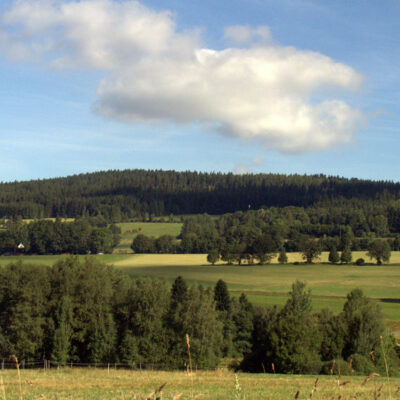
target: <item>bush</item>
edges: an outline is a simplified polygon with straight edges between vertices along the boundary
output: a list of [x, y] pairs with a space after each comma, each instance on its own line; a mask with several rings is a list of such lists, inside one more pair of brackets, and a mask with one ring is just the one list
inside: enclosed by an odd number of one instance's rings
[[374, 372], [375, 368], [371, 360], [365, 356], [358, 354], [353, 354], [349, 357], [349, 361], [352, 360], [352, 365], [354, 370], [357, 375], [369, 375], [373, 372]]
[[365, 265], [365, 260], [363, 258], [359, 258], [355, 261], [355, 265], [362, 266], [360, 265]]
[[323, 363], [320, 373], [322, 374], [329, 375], [333, 374], [334, 375], [350, 375], [354, 372], [353, 371], [350, 365], [350, 364], [342, 359], [337, 359], [329, 361]]

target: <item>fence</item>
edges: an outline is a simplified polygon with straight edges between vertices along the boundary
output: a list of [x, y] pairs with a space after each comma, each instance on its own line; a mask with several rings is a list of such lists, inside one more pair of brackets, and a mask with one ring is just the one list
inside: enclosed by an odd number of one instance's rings
[[[149, 363], [91, 363], [72, 362], [62, 363], [51, 360], [29, 361], [21, 360], [18, 365], [20, 369], [56, 369], [61, 367], [74, 368], [95, 368], [112, 370], [110, 369], [120, 369], [140, 371], [143, 370], [179, 370], [186, 371], [188, 367], [187, 363], [181, 366], [172, 366], [167, 364]], [[16, 369], [17, 365], [15, 361], [2, 359], [0, 367], [2, 370], [7, 369]], [[197, 370], [197, 365], [193, 365], [193, 370]], [[214, 370], [217, 368], [207, 368], [207, 370]]]

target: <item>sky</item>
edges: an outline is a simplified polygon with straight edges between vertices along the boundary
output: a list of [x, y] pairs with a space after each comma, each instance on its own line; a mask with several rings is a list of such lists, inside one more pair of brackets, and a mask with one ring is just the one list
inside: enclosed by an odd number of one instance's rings
[[111, 169], [166, 169], [250, 173], [321, 174], [368, 179], [399, 181], [400, 113], [400, 2], [396, 0], [355, 0], [351, 1], [297, 0], [166, 1], [96, 0], [1, 0], [0, 8], [0, 181], [29, 180]]

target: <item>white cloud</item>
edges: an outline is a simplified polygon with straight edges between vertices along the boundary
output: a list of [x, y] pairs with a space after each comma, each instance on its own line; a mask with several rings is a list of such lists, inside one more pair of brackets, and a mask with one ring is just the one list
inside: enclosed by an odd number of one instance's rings
[[272, 36], [270, 31], [267, 26], [261, 26], [254, 28], [249, 26], [241, 25], [235, 25], [224, 28], [224, 37], [226, 41], [241, 45], [250, 43], [259, 42], [266, 44], [272, 44]]
[[[267, 148], [287, 152], [302, 152], [323, 150], [351, 142], [364, 117], [360, 112], [341, 100], [326, 95], [330, 89], [353, 90], [360, 86], [362, 77], [350, 67], [321, 54], [273, 44], [268, 27], [255, 28], [236, 26], [225, 29], [225, 37], [241, 44], [248, 44], [247, 48], [227, 48], [219, 51], [205, 48], [201, 44], [198, 31], [179, 33], [170, 11], [154, 11], [134, 1], [117, 2], [109, 0], [54, 1], [50, 0], [17, 0], [4, 15], [0, 35], [0, 47], [12, 57], [40, 59], [57, 68], [76, 67], [108, 70], [108, 75], [99, 83], [97, 100], [93, 110], [104, 116], [130, 122], [153, 122], [200, 123], [207, 127], [212, 126], [220, 133], [244, 140], [255, 140]], [[311, 101], [314, 95], [325, 96], [318, 102]]]

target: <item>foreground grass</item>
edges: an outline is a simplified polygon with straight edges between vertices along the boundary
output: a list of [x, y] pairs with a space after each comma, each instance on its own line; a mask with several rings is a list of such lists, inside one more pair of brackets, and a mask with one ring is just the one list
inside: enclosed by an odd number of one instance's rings
[[[202, 399], [223, 400], [238, 399], [256, 400], [260, 399], [283, 400], [294, 399], [298, 391], [298, 399], [339, 399], [357, 399], [361, 400], [374, 399], [374, 395], [382, 384], [380, 399], [399, 399], [400, 378], [391, 378], [389, 382], [384, 378], [378, 377], [371, 379], [363, 385], [364, 377], [355, 377], [319, 376], [314, 393], [310, 396], [316, 380], [316, 376], [255, 374], [238, 374], [238, 381], [241, 389], [235, 384], [235, 375], [229, 371], [195, 372], [190, 376], [183, 372], [128, 371], [124, 370], [78, 369], [63, 368], [58, 370], [21, 370], [22, 394], [22, 399], [90, 399], [131, 399], [135, 396], [147, 396], [166, 382], [161, 395], [163, 400], [172, 399], [181, 394], [180, 399], [193, 399], [200, 394]], [[0, 371], [4, 384], [4, 390], [0, 387], [0, 396], [9, 400], [20, 399], [19, 381], [16, 370]]]

